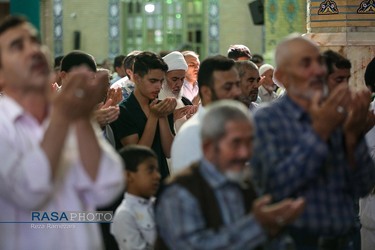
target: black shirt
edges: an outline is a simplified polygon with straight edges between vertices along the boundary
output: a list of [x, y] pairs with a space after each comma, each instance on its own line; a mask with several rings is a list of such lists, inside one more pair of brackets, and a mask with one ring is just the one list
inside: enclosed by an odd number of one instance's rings
[[[120, 106], [120, 114], [118, 119], [111, 124], [114, 134], [116, 145], [116, 149], [118, 150], [122, 148], [121, 139], [134, 134], [138, 134], [139, 139], [142, 135], [147, 122], [147, 118], [142, 109], [133, 92]], [[163, 152], [159, 128], [159, 124], [158, 122], [153, 142], [151, 147], [155, 152], [157, 154], [158, 158], [159, 167], [162, 180], [169, 175], [169, 170], [164, 152]], [[168, 116], [168, 120], [170, 128], [174, 135], [174, 126], [173, 113]]]

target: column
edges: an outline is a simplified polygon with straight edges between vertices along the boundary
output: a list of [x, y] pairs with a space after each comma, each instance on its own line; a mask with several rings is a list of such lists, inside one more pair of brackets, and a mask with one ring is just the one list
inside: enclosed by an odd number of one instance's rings
[[318, 43], [322, 51], [331, 49], [340, 53], [352, 62], [351, 78], [349, 84], [355, 88], [362, 88], [364, 85], [364, 75], [365, 69], [368, 63], [375, 55], [375, 0], [369, 0], [360, 1], [356, 0], [344, 0], [338, 1], [326, 0], [322, 1], [316, 0], [307, 0], [308, 9], [307, 14], [307, 36]]

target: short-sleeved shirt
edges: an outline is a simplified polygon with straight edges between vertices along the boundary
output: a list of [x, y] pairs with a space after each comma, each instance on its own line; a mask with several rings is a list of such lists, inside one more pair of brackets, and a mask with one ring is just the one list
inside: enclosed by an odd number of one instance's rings
[[[134, 94], [132, 92], [128, 99], [121, 103], [120, 108], [120, 114], [117, 120], [111, 124], [114, 133], [116, 145], [116, 149], [118, 150], [122, 148], [121, 139], [130, 135], [137, 134], [140, 139], [142, 135], [147, 122], [147, 117], [144, 113], [141, 107]], [[151, 148], [157, 153], [160, 172], [162, 179], [163, 179], [169, 175], [169, 170], [165, 155], [163, 151], [158, 123], [156, 130], [153, 142]], [[168, 122], [171, 130], [174, 135], [174, 127], [173, 114], [168, 116]]]

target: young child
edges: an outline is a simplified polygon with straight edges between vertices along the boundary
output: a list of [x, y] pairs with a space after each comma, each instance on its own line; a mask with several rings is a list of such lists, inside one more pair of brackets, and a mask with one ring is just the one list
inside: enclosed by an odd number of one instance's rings
[[111, 232], [114, 236], [121, 250], [132, 249], [153, 249], [153, 245], [156, 237], [156, 228], [154, 220], [154, 204], [155, 200], [154, 196], [158, 189], [161, 176], [158, 169], [158, 162], [156, 154], [148, 147], [137, 145], [129, 145], [120, 150], [120, 154], [125, 164], [126, 171], [125, 172], [127, 183], [126, 190], [123, 201], [116, 210], [111, 228]]

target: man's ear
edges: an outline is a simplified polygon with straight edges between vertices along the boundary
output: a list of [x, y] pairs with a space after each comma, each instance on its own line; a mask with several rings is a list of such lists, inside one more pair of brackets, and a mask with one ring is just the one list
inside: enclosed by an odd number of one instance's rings
[[139, 83], [141, 80], [142, 79], [140, 75], [136, 74], [133, 74], [134, 81], [135, 83]]
[[134, 178], [131, 171], [125, 171], [126, 181], [126, 182], [130, 183], [133, 182]]
[[280, 82], [285, 88], [285, 84], [287, 84], [287, 81], [285, 72], [283, 70], [279, 69], [276, 68], [274, 72], [274, 76], [278, 82]]
[[201, 97], [203, 105], [208, 104], [212, 102], [212, 91], [209, 87], [204, 85], [205, 86], [201, 86], [200, 89]]
[[131, 69], [125, 69], [126, 74], [130, 76], [134, 73], [132, 71]]
[[203, 154], [207, 160], [211, 161], [209, 162], [214, 162], [217, 156], [217, 152], [216, 148], [219, 146], [217, 144], [218, 142], [211, 139], [206, 139], [202, 141], [202, 148]]
[[67, 74], [68, 73], [64, 71], [60, 71], [59, 73], [58, 71], [59, 76], [62, 80], [66, 79]]

